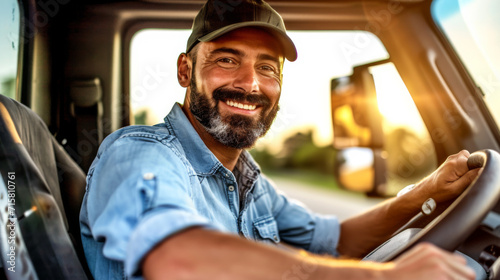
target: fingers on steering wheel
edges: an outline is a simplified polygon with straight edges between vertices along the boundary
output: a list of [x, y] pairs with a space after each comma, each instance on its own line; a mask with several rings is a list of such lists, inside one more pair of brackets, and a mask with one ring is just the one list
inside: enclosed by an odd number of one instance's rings
[[475, 178], [476, 178], [478, 174], [480, 169], [476, 169], [470, 170], [467, 164], [467, 162], [471, 154], [466, 150], [462, 150], [453, 156], [457, 156], [457, 159], [458, 163], [456, 167], [456, 174], [458, 178], [454, 183], [454, 184], [458, 184], [459, 186], [463, 186], [460, 192], [472, 183]]
[[458, 180], [463, 180], [465, 181], [467, 186], [471, 184], [481, 171], [481, 169], [475, 168], [477, 169], [470, 170], [463, 176]]
[[455, 154], [448, 157], [446, 161], [452, 161], [455, 174], [457, 177], [457, 179], [459, 179], [469, 171], [468, 164], [467, 166], [467, 161], [470, 156], [470, 153], [466, 150], [461, 150], [461, 151]]
[[466, 159], [470, 156], [470, 152], [467, 150], [462, 150], [458, 152], [459, 153], [453, 154], [448, 156], [447, 161], [452, 160], [457, 157], [462, 157], [462, 156], [466, 158]]
[[453, 279], [475, 279], [475, 274], [473, 270], [466, 266], [466, 262], [465, 257], [442, 250], [435, 246], [429, 243], [421, 243], [413, 248], [409, 251], [401, 256], [396, 261], [396, 263], [403, 264], [403, 266], [417, 266], [421, 270], [432, 270], [442, 276], [444, 274]]

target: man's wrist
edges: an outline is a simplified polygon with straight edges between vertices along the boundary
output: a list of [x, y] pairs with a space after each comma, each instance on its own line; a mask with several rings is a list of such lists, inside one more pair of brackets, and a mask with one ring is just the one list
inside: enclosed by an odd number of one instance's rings
[[402, 189], [397, 193], [397, 197], [399, 197], [413, 190], [418, 185], [416, 184], [412, 184], [410, 185], [409, 185]]

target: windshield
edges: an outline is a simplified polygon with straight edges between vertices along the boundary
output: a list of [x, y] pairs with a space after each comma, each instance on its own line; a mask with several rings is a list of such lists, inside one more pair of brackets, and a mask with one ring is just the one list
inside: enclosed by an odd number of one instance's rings
[[432, 11], [433, 16], [438, 25], [444, 33], [467, 69], [472, 78], [484, 94], [484, 100], [498, 125], [500, 122], [500, 97], [500, 53], [497, 48], [500, 44], [500, 17], [497, 15], [500, 10], [500, 1], [496, 0], [437, 0], [433, 2]]
[[[354, 66], [380, 60], [387, 59], [389, 55], [379, 39], [374, 34], [364, 31], [288, 31], [289, 36], [293, 39], [300, 54], [299, 58], [294, 63], [285, 62], [283, 77], [282, 94], [280, 98], [281, 109], [269, 133], [259, 141], [259, 145], [277, 147], [281, 147], [275, 143], [276, 138], [283, 139], [300, 131], [305, 133], [312, 129], [314, 141], [322, 146], [331, 144], [333, 135], [331, 119], [330, 96], [330, 82], [332, 78], [350, 75]], [[185, 43], [191, 32], [190, 30], [162, 29], [146, 29], [137, 33], [134, 37], [131, 44], [130, 90], [131, 108], [135, 124], [145, 124], [152, 125], [162, 121], [164, 116], [175, 102], [183, 103], [186, 90], [178, 85], [176, 64], [178, 56], [185, 48]], [[323, 53], [322, 60], [314, 59], [317, 53]], [[308, 98], [297, 98], [307, 92]], [[304, 71], [304, 69], [315, 69], [315, 71]], [[384, 103], [391, 104], [392, 100], [388, 100]]]
[[20, 19], [18, 4], [16, 0], [2, 0], [0, 3], [0, 94], [2, 94], [12, 98], [19, 98], [16, 95], [16, 80], [18, 63], [19, 41]]

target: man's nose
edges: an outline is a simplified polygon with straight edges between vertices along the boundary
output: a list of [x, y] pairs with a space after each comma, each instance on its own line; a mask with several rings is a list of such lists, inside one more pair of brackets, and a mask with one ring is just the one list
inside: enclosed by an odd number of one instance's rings
[[238, 70], [236, 76], [236, 77], [233, 83], [233, 86], [242, 90], [249, 93], [259, 92], [259, 86], [258, 73], [257, 73], [255, 68], [251, 65], [242, 65]]

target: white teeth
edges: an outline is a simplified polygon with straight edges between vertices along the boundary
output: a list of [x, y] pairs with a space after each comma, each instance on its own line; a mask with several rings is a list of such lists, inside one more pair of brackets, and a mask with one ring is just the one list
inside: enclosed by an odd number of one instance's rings
[[238, 103], [230, 100], [227, 100], [226, 103], [227, 105], [241, 109], [248, 110], [254, 110], [256, 109], [256, 105], [251, 105]]

